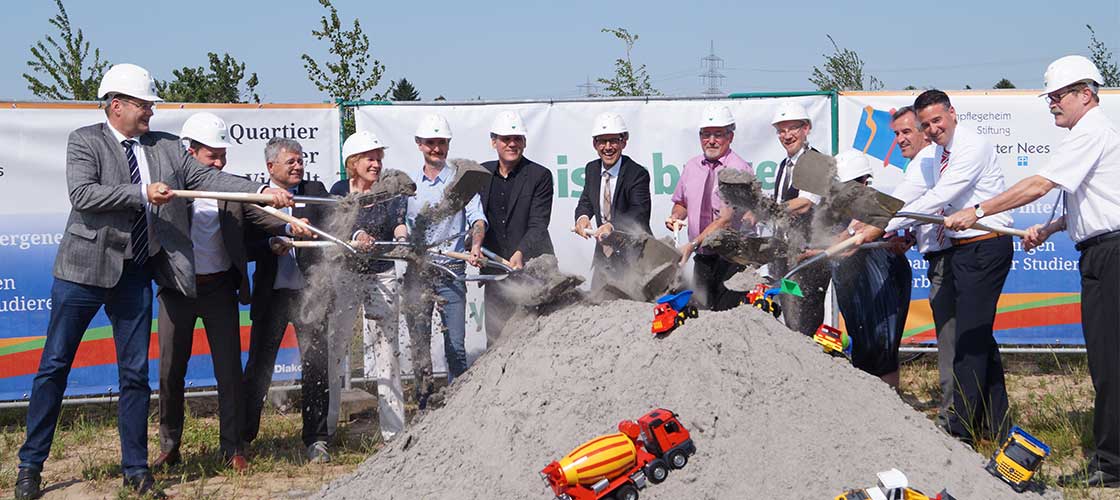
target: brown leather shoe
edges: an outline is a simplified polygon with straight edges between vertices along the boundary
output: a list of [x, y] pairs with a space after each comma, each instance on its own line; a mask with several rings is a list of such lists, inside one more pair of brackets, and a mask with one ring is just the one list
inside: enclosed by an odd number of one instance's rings
[[229, 467], [233, 469], [236, 473], [243, 474], [247, 472], [249, 466], [247, 460], [244, 455], [238, 454], [231, 456], [227, 463]]
[[154, 469], [174, 466], [180, 463], [182, 458], [178, 449], [167, 452], [162, 452], [156, 460], [152, 462], [151, 467]]

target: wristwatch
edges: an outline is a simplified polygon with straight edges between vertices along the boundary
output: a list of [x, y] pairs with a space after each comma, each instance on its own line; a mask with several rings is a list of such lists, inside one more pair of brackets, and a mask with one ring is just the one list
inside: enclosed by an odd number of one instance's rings
[[982, 218], [986, 215], [984, 211], [981, 207], [981, 205], [982, 204], [978, 203], [974, 205], [975, 214], [977, 218]]

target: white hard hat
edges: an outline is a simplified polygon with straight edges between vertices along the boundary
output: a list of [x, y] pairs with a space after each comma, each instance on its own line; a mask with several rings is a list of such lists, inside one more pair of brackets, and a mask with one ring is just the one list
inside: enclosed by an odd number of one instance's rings
[[422, 138], [439, 138], [452, 139], [452, 132], [448, 122], [443, 116], [436, 114], [428, 114], [422, 118], [415, 132], [415, 137]]
[[233, 146], [228, 142], [228, 132], [226, 123], [219, 117], [209, 112], [200, 112], [192, 115], [188, 118], [181, 129], [180, 138], [193, 140], [212, 148], [228, 148]]
[[98, 91], [98, 97], [104, 99], [109, 93], [118, 93], [150, 102], [164, 101], [156, 93], [154, 81], [150, 73], [142, 67], [126, 63], [113, 65], [103, 76]]
[[594, 120], [591, 135], [593, 137], [601, 135], [614, 134], [619, 134], [628, 133], [627, 127], [620, 114], [608, 112], [597, 115]]
[[704, 109], [700, 123], [698, 128], [715, 127], [723, 127], [735, 124], [735, 120], [733, 114], [727, 106], [719, 105], [710, 105]]
[[501, 136], [516, 136], [514, 135], [526, 136], [526, 129], [520, 115], [515, 111], [503, 111], [496, 116], [490, 129], [491, 133]]
[[1072, 84], [1087, 80], [1091, 80], [1098, 85], [1104, 85], [1104, 79], [1098, 68], [1088, 59], [1079, 55], [1069, 55], [1057, 59], [1048, 66], [1044, 74], [1044, 81], [1045, 87], [1043, 93], [1039, 96], [1044, 96], [1057, 90]]
[[386, 149], [387, 147], [381, 143], [374, 133], [363, 130], [353, 134], [345, 140], [342, 150], [344, 162], [352, 155], [379, 149]]
[[845, 182], [857, 179], [866, 175], [872, 175], [872, 166], [869, 157], [865, 154], [856, 150], [846, 150], [835, 156], [837, 177], [840, 182]]
[[812, 123], [807, 112], [803, 106], [795, 102], [789, 101], [784, 101], [779, 104], [771, 122], [773, 126], [783, 121], [802, 120]]

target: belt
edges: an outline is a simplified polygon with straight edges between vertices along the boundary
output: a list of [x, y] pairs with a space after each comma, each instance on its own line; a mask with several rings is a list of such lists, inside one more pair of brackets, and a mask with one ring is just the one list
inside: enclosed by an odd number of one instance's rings
[[1075, 244], [1075, 248], [1080, 252], [1083, 252], [1089, 248], [1113, 239], [1120, 238], [1120, 230], [1116, 230], [1105, 233], [1099, 234], [1081, 241]]
[[960, 246], [969, 244], [990, 239], [993, 239], [1001, 236], [1000, 234], [991, 232], [977, 236], [968, 238], [951, 238], [950, 240], [953, 246]]
[[196, 274], [196, 285], [203, 285], [211, 283], [219, 280], [223, 278], [229, 271], [222, 271], [218, 272], [209, 274]]

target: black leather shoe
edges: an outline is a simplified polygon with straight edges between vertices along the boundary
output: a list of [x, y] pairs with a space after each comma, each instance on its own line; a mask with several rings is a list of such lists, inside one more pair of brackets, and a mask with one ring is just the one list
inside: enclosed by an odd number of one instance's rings
[[18, 473], [14, 491], [14, 498], [17, 500], [29, 500], [38, 498], [41, 492], [41, 479], [40, 472], [29, 468], [20, 468]]
[[166, 495], [156, 483], [151, 473], [146, 471], [132, 476], [126, 476], [123, 481], [123, 485], [141, 495], [146, 495], [156, 499], [167, 499]]
[[1093, 471], [1082, 471], [1065, 475], [1059, 477], [1057, 482], [1059, 486], [1067, 487], [1072, 486], [1098, 488], [1115, 488], [1120, 487], [1120, 477], [1100, 470]]

